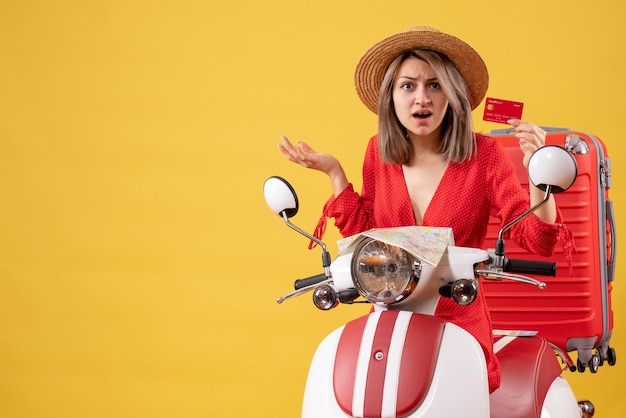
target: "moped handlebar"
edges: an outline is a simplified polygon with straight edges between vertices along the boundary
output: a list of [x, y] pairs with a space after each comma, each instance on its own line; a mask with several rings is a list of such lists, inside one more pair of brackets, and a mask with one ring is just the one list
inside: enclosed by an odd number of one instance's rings
[[556, 276], [556, 263], [550, 262], [530, 260], [513, 259], [505, 258], [503, 271], [512, 273], [551, 276]]
[[310, 286], [314, 285], [319, 284], [327, 280], [326, 274], [320, 274], [301, 279], [295, 280], [294, 285], [294, 289], [297, 290]]
[[[487, 265], [486, 268], [477, 270], [476, 273], [489, 280], [501, 280], [506, 279], [535, 285], [541, 289], [545, 289], [547, 285], [543, 282], [523, 275], [526, 274], [552, 276], [556, 276], [556, 263], [552, 262], [548, 262], [531, 260], [511, 259], [504, 257], [502, 267], [495, 264]], [[498, 257], [492, 257], [492, 261]]]

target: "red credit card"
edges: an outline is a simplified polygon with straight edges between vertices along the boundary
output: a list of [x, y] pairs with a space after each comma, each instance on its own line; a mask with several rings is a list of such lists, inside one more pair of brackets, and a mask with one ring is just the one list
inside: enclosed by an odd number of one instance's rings
[[502, 123], [506, 124], [509, 119], [521, 119], [523, 108], [523, 102], [518, 102], [492, 98], [486, 98], [483, 120], [493, 122]]

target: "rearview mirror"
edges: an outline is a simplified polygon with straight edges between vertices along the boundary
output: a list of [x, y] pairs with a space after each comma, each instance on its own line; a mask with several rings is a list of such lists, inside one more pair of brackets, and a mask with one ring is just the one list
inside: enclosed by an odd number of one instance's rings
[[573, 184], [577, 176], [577, 164], [575, 159], [572, 154], [562, 147], [555, 145], [547, 145], [536, 150], [530, 158], [528, 166], [528, 173], [530, 181], [538, 188], [545, 192], [550, 187], [550, 193], [560, 193], [570, 188]]
[[297, 214], [299, 205], [296, 193], [292, 186], [284, 179], [278, 176], [272, 176], [267, 179], [264, 184], [264, 196], [267, 204], [273, 212], [282, 217], [291, 218]]

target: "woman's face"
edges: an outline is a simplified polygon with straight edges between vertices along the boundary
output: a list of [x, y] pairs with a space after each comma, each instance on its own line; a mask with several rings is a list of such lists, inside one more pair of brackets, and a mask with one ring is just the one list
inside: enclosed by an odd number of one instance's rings
[[439, 140], [441, 136], [441, 125], [448, 107], [448, 101], [431, 66], [426, 62], [415, 57], [409, 57], [399, 67], [394, 81], [393, 92], [393, 102], [396, 115], [401, 124], [406, 128], [410, 136], [416, 138], [427, 138]]

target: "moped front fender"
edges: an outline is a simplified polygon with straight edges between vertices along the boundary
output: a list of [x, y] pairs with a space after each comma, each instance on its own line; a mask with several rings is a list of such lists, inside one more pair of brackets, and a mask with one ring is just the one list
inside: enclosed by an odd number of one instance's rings
[[[362, 332], [350, 331], [350, 342], [342, 341], [342, 337], [351, 323], [339, 328], [326, 337], [316, 350], [307, 379], [302, 414], [304, 418], [364, 416], [365, 409], [378, 408], [380, 417], [394, 417], [403, 416], [408, 418], [442, 416], [489, 417], [488, 381], [484, 354], [481, 347], [468, 332], [451, 323], [445, 323], [437, 341], [432, 340], [420, 330], [440, 318], [403, 311], [383, 311], [372, 313], [356, 320], [364, 323]], [[420, 377], [418, 372], [402, 373], [402, 356], [415, 356], [416, 343], [427, 351], [435, 347], [433, 372]], [[341, 344], [350, 344], [359, 353], [353, 353], [356, 359], [352, 370], [344, 364], [337, 368], [337, 351], [342, 352]], [[407, 401], [406, 389], [419, 385], [424, 379], [428, 379], [422, 397]], [[351, 401], [345, 402], [345, 387], [335, 387], [337, 381], [351, 386], [347, 389], [352, 392]], [[381, 367], [377, 362], [383, 362], [384, 377], [367, 375], [375, 368], [379, 374]], [[339, 373], [353, 373], [354, 381], [346, 383], [345, 376], [334, 376]], [[380, 344], [381, 339], [376, 336], [389, 335], [389, 344]], [[368, 385], [379, 384], [382, 390], [368, 391]], [[338, 393], [342, 393], [342, 403], [338, 403]], [[413, 405], [410, 411], [406, 411], [407, 405]], [[412, 347], [410, 351], [404, 351], [408, 347]]]

